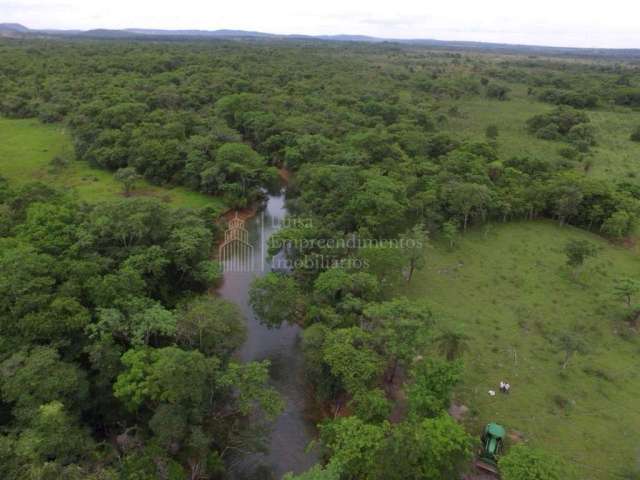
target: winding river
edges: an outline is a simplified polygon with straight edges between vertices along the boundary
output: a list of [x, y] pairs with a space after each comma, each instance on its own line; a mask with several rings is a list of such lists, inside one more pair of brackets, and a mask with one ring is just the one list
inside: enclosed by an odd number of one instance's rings
[[287, 472], [301, 473], [311, 467], [318, 460], [314, 452], [306, 453], [306, 447], [315, 435], [313, 423], [307, 420], [305, 413], [306, 399], [302, 354], [300, 350], [300, 327], [285, 325], [277, 329], [270, 329], [262, 325], [254, 315], [249, 304], [249, 288], [253, 278], [271, 270], [266, 255], [268, 238], [280, 228], [287, 213], [284, 204], [284, 191], [279, 194], [269, 196], [264, 210], [248, 220], [245, 225], [253, 249], [250, 254], [258, 268], [251, 272], [225, 271], [223, 283], [218, 292], [220, 296], [237, 304], [247, 320], [247, 339], [237, 355], [243, 361], [261, 360], [268, 359], [271, 363], [271, 382], [285, 402], [284, 411], [273, 423], [266, 454], [255, 455], [242, 459], [235, 475], [236, 479], [269, 478], [279, 479]]

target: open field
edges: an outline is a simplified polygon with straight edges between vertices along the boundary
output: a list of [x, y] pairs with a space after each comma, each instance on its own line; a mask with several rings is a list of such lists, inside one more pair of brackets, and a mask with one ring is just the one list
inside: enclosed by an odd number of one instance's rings
[[[567, 144], [562, 142], [541, 140], [528, 133], [525, 127], [526, 121], [533, 116], [552, 110], [554, 106], [536, 100], [532, 97], [528, 96], [524, 85], [510, 84], [511, 90], [508, 101], [492, 100], [480, 97], [469, 98], [451, 104], [458, 106], [461, 115], [450, 119], [447, 129], [461, 138], [484, 140], [486, 127], [491, 124], [497, 125], [499, 130], [498, 145], [499, 158], [506, 159], [516, 156], [528, 155], [550, 158], [560, 158], [558, 150]], [[593, 148], [590, 157], [593, 163], [590, 175], [640, 182], [640, 143], [630, 141], [630, 136], [634, 127], [640, 124], [640, 112], [620, 108], [615, 111], [602, 109], [592, 110], [585, 110], [597, 132], [597, 146]]]
[[[460, 329], [470, 337], [468, 351], [464, 354], [465, 365], [464, 382], [456, 395], [457, 401], [471, 407], [468, 426], [477, 433], [489, 421], [501, 422], [511, 431], [521, 432], [527, 441], [556, 453], [578, 466], [582, 479], [636, 478], [622, 476], [637, 465], [640, 436], [640, 411], [637, 407], [640, 396], [640, 372], [637, 367], [640, 344], [637, 336], [622, 320], [624, 307], [611, 295], [615, 278], [639, 274], [640, 262], [637, 252], [612, 245], [599, 237], [571, 227], [560, 227], [548, 221], [493, 225], [472, 231], [462, 237], [459, 246], [453, 250], [439, 244], [427, 252], [427, 267], [416, 274], [410, 285], [399, 292], [413, 298], [428, 298], [441, 324]], [[563, 249], [566, 240], [589, 239], [601, 247], [599, 255], [588, 262], [577, 283], [572, 280]], [[488, 389], [499, 390], [498, 385], [503, 378], [512, 384], [512, 394], [489, 397]], [[563, 369], [566, 358], [562, 337], [572, 338], [577, 350]]]
[[[70, 136], [61, 124], [44, 125], [35, 119], [23, 119], [17, 120], [0, 118], [0, 174], [13, 182], [20, 183], [37, 180], [65, 188], [72, 188], [86, 201], [93, 202], [121, 196], [122, 188], [110, 172], [90, 167], [86, 162], [72, 160], [74, 156]], [[222, 210], [224, 205], [219, 199], [188, 190], [182, 187], [164, 188], [152, 185], [140, 180], [134, 194], [156, 196], [177, 206], [199, 207], [212, 206]], [[57, 172], [51, 168], [50, 162], [56, 155], [69, 160], [69, 165]]]

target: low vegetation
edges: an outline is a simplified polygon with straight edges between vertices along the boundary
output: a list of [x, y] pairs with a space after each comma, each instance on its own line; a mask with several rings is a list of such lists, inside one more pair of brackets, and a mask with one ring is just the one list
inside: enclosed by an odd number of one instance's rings
[[[0, 118], [0, 175], [16, 185], [32, 181], [38, 181], [75, 191], [82, 200], [93, 202], [117, 198], [127, 193], [125, 186], [112, 174], [107, 171], [92, 167], [86, 161], [77, 161], [68, 129], [58, 124], [43, 124], [35, 119], [12, 119]], [[129, 194], [136, 196], [150, 196], [179, 207], [210, 207], [215, 211], [221, 211], [224, 207], [223, 202], [218, 198], [196, 193], [183, 187], [164, 188], [152, 185], [142, 179], [129, 187]]]

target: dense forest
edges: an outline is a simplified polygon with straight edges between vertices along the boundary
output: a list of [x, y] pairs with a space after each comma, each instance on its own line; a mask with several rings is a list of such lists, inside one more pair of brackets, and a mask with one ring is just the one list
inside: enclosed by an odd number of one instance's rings
[[[616, 245], [632, 244], [640, 211], [640, 185], [636, 163], [621, 172], [599, 166], [605, 134], [594, 117], [604, 111], [626, 115], [621, 149], [640, 145], [640, 65], [634, 62], [437, 51], [411, 46], [300, 42], [165, 42], [110, 40], [5, 40], [0, 43], [0, 115], [9, 119], [29, 118], [66, 127], [73, 141], [74, 157], [53, 159], [53, 166], [75, 160], [113, 172], [129, 196], [137, 178], [162, 187], [180, 186], [219, 198], [231, 209], [257, 206], [286, 172], [288, 210], [303, 221], [284, 227], [272, 239], [272, 255], [283, 249], [293, 268], [288, 274], [270, 273], [254, 281], [250, 303], [263, 322], [274, 329], [285, 323], [303, 326], [302, 345], [309, 386], [318, 411], [320, 464], [292, 480], [453, 479], [469, 469], [478, 446], [476, 431], [446, 413], [466, 367], [466, 333], [444, 327], [428, 296], [410, 298], [402, 291], [426, 265], [425, 250], [439, 241], [452, 250], [467, 233], [498, 223], [547, 220], [593, 233]], [[221, 233], [214, 209], [179, 209], [143, 195], [91, 203], [66, 190], [39, 182], [19, 184], [7, 177], [0, 185], [0, 470], [2, 478], [55, 478], [136, 479], [229, 478], [235, 457], [262, 450], [269, 420], [278, 415], [283, 403], [269, 383], [269, 362], [238, 363], [233, 354], [246, 338], [243, 316], [234, 305], [207, 293], [222, 275], [213, 254]], [[499, 119], [478, 125], [481, 136], [456, 130], [474, 100], [504, 106], [517, 97], [539, 108], [517, 126], [525, 140], [517, 152], [505, 150]], [[499, 461], [504, 480], [573, 478], [575, 464], [537, 445], [518, 444]], [[640, 276], [618, 279], [617, 294], [628, 306], [619, 313], [631, 343], [640, 318], [634, 299], [640, 289]], [[593, 242], [578, 239], [564, 246], [573, 281], [578, 283], [584, 263], [599, 254]], [[582, 340], [560, 336], [564, 370], [582, 350]], [[639, 473], [626, 465], [616, 475], [635, 479]]]

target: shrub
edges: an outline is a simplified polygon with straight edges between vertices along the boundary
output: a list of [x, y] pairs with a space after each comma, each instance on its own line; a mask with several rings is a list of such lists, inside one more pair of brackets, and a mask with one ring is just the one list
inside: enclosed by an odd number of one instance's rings
[[588, 146], [593, 146], [596, 144], [595, 137], [595, 129], [592, 125], [584, 123], [576, 125], [572, 127], [567, 135], [567, 140], [571, 143], [577, 146], [580, 151], [580, 144], [585, 144]]
[[496, 99], [502, 101], [508, 100], [508, 94], [510, 90], [507, 86], [495, 84], [488, 85], [486, 94], [488, 98], [492, 99]]
[[520, 444], [511, 448], [507, 455], [501, 458], [499, 462], [501, 473], [504, 480], [530, 480], [534, 479], [543, 480], [566, 480], [570, 478], [574, 478], [568, 468], [561, 460], [549, 453]]
[[558, 154], [564, 158], [570, 160], [577, 160], [580, 155], [580, 153], [575, 147], [571, 146], [566, 146], [568, 147], [563, 147], [558, 150]]
[[551, 124], [546, 125], [535, 132], [537, 138], [548, 140], [559, 140], [561, 137], [558, 125], [554, 123], [549, 123]]
[[640, 124], [632, 133], [630, 137], [631, 141], [638, 142], [640, 142]]
[[490, 139], [495, 139], [497, 138], [499, 134], [499, 130], [497, 126], [492, 124], [492, 125], [487, 126], [485, 132], [485, 136]]
[[567, 90], [555, 89], [545, 89], [538, 95], [538, 99], [545, 102], [560, 105], [567, 105], [578, 109], [595, 108], [598, 103], [598, 96], [592, 93]]
[[635, 107], [640, 106], [640, 89], [636, 88], [621, 88], [616, 94], [614, 99], [615, 103], [619, 105], [630, 106]]

